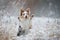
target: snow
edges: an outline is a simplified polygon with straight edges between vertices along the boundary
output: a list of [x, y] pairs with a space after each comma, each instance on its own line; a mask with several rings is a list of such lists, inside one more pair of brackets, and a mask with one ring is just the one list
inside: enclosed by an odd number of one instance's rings
[[[31, 21], [32, 23], [31, 22], [32, 26], [32, 29], [29, 29], [29, 32], [26, 34], [25, 35], [23, 34], [19, 36], [17, 36], [18, 30], [20, 24], [19, 23], [18, 17], [14, 16], [10, 16], [4, 15], [1, 20], [0, 23], [0, 29], [1, 27], [0, 32], [2, 32], [6, 33], [10, 35], [10, 37], [14, 38], [15, 37], [16, 40], [43, 40], [43, 39], [47, 40], [52, 38], [59, 37], [60, 33], [60, 20], [59, 22], [60, 19], [51, 18], [43, 17], [33, 17]], [[12, 37], [13, 35], [14, 37]]]
[[[2, 32], [4, 31], [4, 33], [6, 33], [10, 35], [9, 37], [10, 37], [16, 37], [18, 31], [19, 23], [18, 18], [13, 16], [8, 16], [6, 15], [2, 17], [0, 24], [1, 24], [0, 27], [3, 31]], [[3, 29], [4, 29], [5, 30], [3, 30]], [[13, 38], [11, 38], [11, 39], [12, 39]]]
[[41, 40], [45, 39], [46, 40], [54, 38], [55, 38], [59, 37], [57, 36], [60, 35], [59, 31], [60, 33], [60, 24], [57, 24], [57, 21], [60, 20], [60, 19], [49, 18], [43, 17], [34, 17], [32, 20], [32, 29], [30, 29], [28, 34], [19, 36], [18, 38], [17, 36], [17, 40], [20, 40], [18, 39], [23, 40]]
[[[41, 17], [33, 17], [31, 21], [32, 23], [31, 22], [32, 26], [32, 29], [30, 29], [28, 30], [30, 31], [25, 34], [23, 34], [19, 36], [17, 36], [19, 26], [21, 25], [18, 19], [19, 18], [15, 16], [3, 15], [0, 21], [0, 29], [1, 27], [0, 31], [1, 33], [4, 32], [3, 35], [5, 34], [9, 36], [10, 39], [16, 38], [14, 39], [19, 40], [41, 40], [45, 39], [46, 40], [59, 37], [60, 33], [60, 19], [55, 18]], [[23, 26], [23, 28], [24, 28], [24, 27]], [[27, 31], [27, 30], [26, 29], [26, 31]], [[13, 38], [10, 38], [11, 37]]]

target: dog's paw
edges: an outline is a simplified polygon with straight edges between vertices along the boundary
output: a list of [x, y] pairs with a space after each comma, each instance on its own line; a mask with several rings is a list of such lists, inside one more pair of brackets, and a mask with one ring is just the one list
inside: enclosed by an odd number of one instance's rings
[[19, 20], [19, 17], [18, 18]]
[[30, 17], [30, 21], [34, 16], [34, 14], [33, 13]]
[[33, 13], [31, 17], [34, 17], [34, 15]]

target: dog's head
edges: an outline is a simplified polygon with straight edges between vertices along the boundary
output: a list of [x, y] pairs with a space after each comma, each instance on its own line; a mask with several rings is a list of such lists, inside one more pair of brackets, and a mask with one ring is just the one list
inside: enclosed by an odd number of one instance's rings
[[25, 9], [27, 10], [21, 9], [20, 12], [20, 17], [17, 18], [20, 19], [18, 18], [26, 19], [30, 19], [34, 16], [32, 15], [31, 17], [30, 12], [30, 8]]
[[21, 15], [21, 17], [26, 19], [29, 18], [30, 14], [30, 8], [25, 9], [27, 10], [21, 9], [20, 17]]

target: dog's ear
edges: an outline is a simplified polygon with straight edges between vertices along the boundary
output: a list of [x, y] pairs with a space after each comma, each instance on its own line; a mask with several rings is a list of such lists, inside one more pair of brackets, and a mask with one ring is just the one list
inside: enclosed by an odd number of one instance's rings
[[26, 10], [28, 13], [29, 15], [30, 13], [30, 8], [27, 8]]
[[20, 12], [20, 16], [22, 16], [22, 14], [24, 11], [24, 9], [21, 9]]

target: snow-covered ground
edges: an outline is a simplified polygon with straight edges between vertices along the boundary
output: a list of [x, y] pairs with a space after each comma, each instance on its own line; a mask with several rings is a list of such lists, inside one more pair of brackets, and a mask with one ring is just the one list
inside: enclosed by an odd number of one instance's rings
[[[15, 36], [16, 40], [41, 40], [45, 39], [45, 40], [55, 38], [59, 37], [58, 38], [58, 40], [60, 40], [59, 38], [60, 36], [60, 19], [55, 18], [41, 17], [33, 17], [31, 21], [32, 21], [31, 25], [32, 23], [32, 29], [29, 30], [28, 34], [23, 35], [23, 33], [21, 36], [17, 36], [18, 30], [20, 24], [19, 23], [18, 17], [14, 16], [10, 16], [6, 15], [2, 16], [2, 17], [0, 21], [0, 31], [2, 35], [2, 31], [4, 35], [5, 33], [11, 35], [8, 37], [12, 37], [13, 35], [13, 39]], [[56, 39], [54, 39], [54, 40], [55, 40]]]
[[[24, 34], [20, 35], [20, 36], [17, 36], [18, 30], [20, 24], [19, 23], [18, 17], [15, 16], [8, 16], [6, 15], [1, 18], [1, 20], [0, 20], [0, 32], [2, 34], [3, 33], [5, 35], [5, 34], [8, 35], [9, 37], [13, 37], [14, 38], [15, 37], [16, 40], [48, 40], [49, 39], [55, 40], [56, 39], [57, 40], [57, 39], [60, 40], [59, 38], [60, 37], [60, 19], [55, 19], [55, 18], [47, 18], [47, 17], [33, 17], [32, 20], [31, 19], [32, 23], [31, 24], [32, 24], [32, 29], [29, 29], [29, 32], [27, 34], [24, 35]], [[8, 35], [8, 34], [10, 34]], [[10, 36], [9, 36], [10, 35]]]
[[48, 39], [53, 40], [60, 40], [59, 38], [60, 36], [60, 20], [59, 22], [60, 19], [49, 18], [45, 17], [34, 17], [32, 20], [32, 29], [30, 29], [28, 34], [19, 36], [18, 38], [17, 36], [17, 40], [20, 40], [18, 39], [23, 40], [50, 40]]
[[[17, 17], [11, 16], [9, 16], [5, 15], [5, 17], [4, 15], [0, 21], [0, 34], [2, 34], [0, 37], [3, 35], [6, 36], [4, 34], [8, 35], [8, 38], [13, 39], [9, 37], [14, 37], [12, 38], [16, 37], [18, 30], [19, 26], [19, 22]], [[0, 40], [2, 40], [1, 38]], [[4, 39], [4, 38], [3, 37], [3, 39]]]

